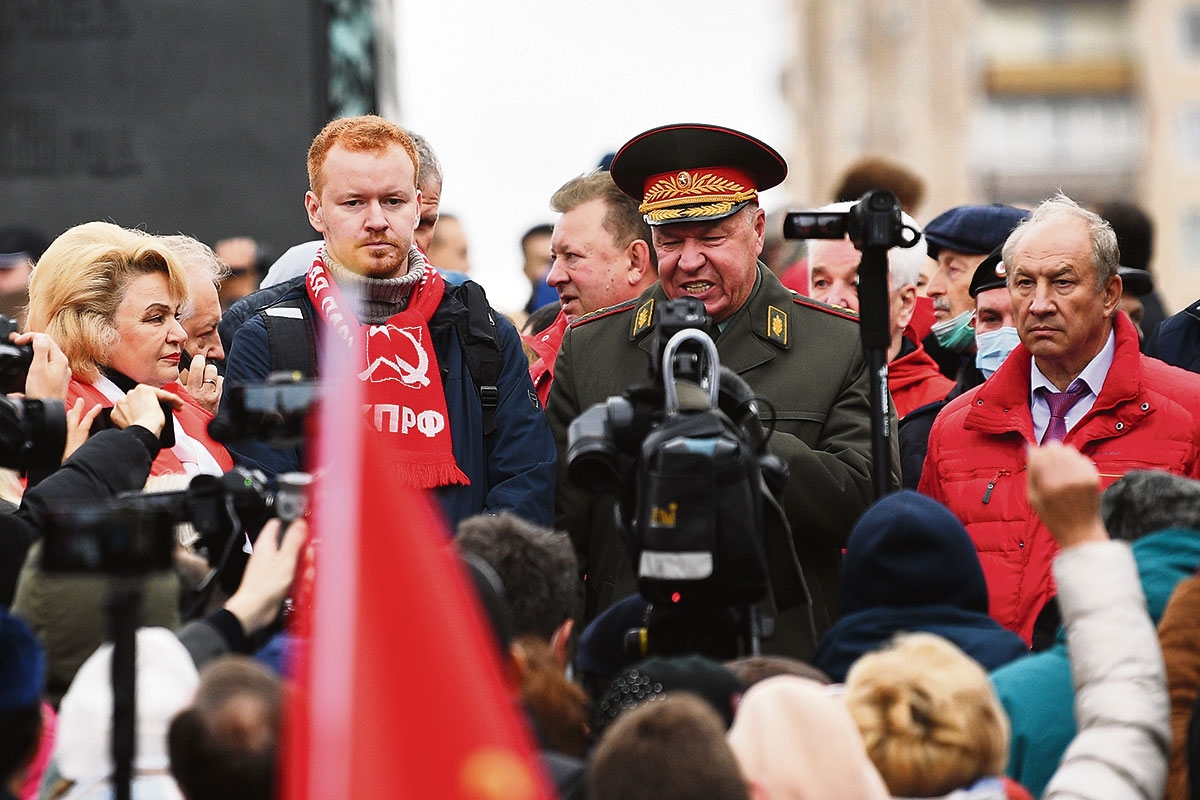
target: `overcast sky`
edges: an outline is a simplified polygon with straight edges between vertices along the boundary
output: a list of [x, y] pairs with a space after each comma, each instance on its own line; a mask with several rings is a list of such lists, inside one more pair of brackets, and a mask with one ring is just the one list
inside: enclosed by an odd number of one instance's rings
[[401, 123], [428, 138], [442, 162], [445, 182], [441, 209], [462, 218], [470, 241], [473, 277], [485, 286], [496, 308], [507, 311], [522, 307], [530, 289], [520, 270], [519, 238], [532, 224], [555, 221], [547, 203], [552, 193], [567, 180], [594, 167], [600, 158], [643, 129], [674, 122], [709, 122], [739, 128], [785, 151], [789, 121], [779, 90], [784, 48], [783, 0], [761, 0], [737, 5], [724, 0], [619, 0], [585, 4], [567, 0], [519, 0], [503, 3], [481, 3], [476, 0], [397, 0], [396, 15]]

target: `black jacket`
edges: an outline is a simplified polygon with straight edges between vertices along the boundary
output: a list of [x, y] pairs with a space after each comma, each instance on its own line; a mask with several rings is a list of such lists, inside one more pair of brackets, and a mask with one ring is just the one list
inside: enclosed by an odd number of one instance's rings
[[91, 502], [100, 502], [124, 491], [142, 489], [150, 472], [151, 465], [159, 450], [159, 438], [141, 426], [131, 426], [123, 430], [104, 430], [90, 437], [61, 467], [36, 486], [27, 490], [18, 509], [14, 513], [0, 514], [0, 605], [11, 606], [19, 573], [30, 546], [42, 537], [53, 512]]
[[1148, 338], [1143, 348], [1145, 354], [1186, 370], [1200, 373], [1200, 299], [1186, 308], [1162, 322]]

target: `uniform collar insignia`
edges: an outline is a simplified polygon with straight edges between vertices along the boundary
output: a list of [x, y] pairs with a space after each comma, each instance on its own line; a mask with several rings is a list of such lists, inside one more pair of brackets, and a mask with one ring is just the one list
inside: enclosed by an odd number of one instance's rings
[[634, 339], [652, 327], [653, 321], [654, 299], [650, 298], [637, 309], [634, 318], [630, 338]]
[[788, 315], [782, 310], [774, 306], [769, 305], [767, 310], [766, 331], [766, 338], [771, 341], [783, 347], [787, 347], [789, 343]]

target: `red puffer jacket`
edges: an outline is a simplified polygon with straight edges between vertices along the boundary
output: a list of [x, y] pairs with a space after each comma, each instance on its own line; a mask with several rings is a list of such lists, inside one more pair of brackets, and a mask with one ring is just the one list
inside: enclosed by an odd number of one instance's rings
[[[938, 416], [933, 426], [919, 490], [946, 505], [963, 522], [976, 545], [988, 585], [991, 616], [1030, 642], [1036, 617], [1047, 600], [1055, 593], [1050, 567], [1058, 546], [1027, 503], [1024, 446], [1035, 441], [1029, 404], [1031, 354], [1020, 344], [990, 380], [953, 400]], [[1140, 355], [1136, 333], [1125, 314], [1117, 313], [1114, 361], [1092, 409], [1067, 433], [1066, 441], [1094, 460], [1105, 487], [1130, 470], [1158, 469], [1200, 479], [1200, 376]]]

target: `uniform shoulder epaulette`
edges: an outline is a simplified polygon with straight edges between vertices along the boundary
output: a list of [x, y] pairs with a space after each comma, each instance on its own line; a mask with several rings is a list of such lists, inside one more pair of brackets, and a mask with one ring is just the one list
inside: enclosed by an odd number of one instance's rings
[[568, 325], [572, 328], [632, 309], [636, 303], [636, 298], [615, 305], [598, 309], [581, 316]]
[[804, 306], [852, 321], [856, 322], [860, 321], [859, 315], [851, 310], [836, 306], [833, 306], [804, 295], [793, 294], [793, 303]]

